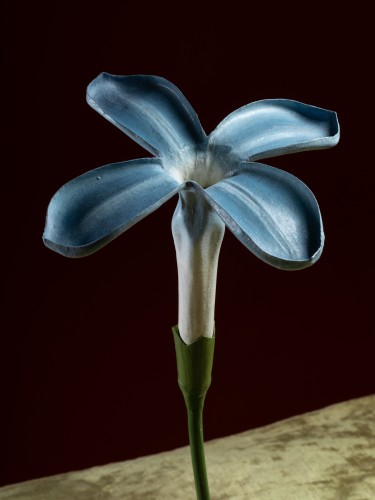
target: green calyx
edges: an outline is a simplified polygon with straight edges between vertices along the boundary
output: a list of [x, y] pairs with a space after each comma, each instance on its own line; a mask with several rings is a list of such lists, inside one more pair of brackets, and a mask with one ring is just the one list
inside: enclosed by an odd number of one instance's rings
[[210, 500], [210, 496], [206, 468], [204, 448], [203, 423], [202, 419], [204, 402], [206, 394], [211, 382], [211, 375], [213, 360], [215, 340], [214, 338], [201, 337], [193, 343], [188, 345], [184, 343], [180, 336], [179, 331], [177, 326], [172, 328], [174, 337], [177, 361], [178, 375], [178, 383], [184, 397], [187, 410], [190, 447], [193, 470], [197, 497], [198, 500]]
[[187, 408], [191, 410], [197, 409], [203, 405], [205, 396], [211, 383], [211, 376], [214, 352], [215, 338], [201, 337], [193, 343], [188, 345], [184, 343], [180, 336], [179, 331], [177, 326], [172, 328], [174, 339], [176, 352], [178, 375], [178, 384], [184, 396]]

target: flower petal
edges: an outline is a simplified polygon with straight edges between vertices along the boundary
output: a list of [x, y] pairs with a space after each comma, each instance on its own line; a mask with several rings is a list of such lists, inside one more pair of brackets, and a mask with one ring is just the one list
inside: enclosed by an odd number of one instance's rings
[[328, 148], [337, 144], [339, 140], [339, 126], [336, 113], [320, 108], [304, 104], [300, 102], [286, 99], [269, 99], [252, 103], [238, 109], [226, 117], [210, 135], [209, 140], [211, 147], [231, 151], [238, 159], [250, 161], [306, 150]]
[[162, 77], [142, 75], [118, 76], [102, 73], [90, 83], [87, 89], [87, 101], [92, 107], [142, 146], [153, 154], [165, 156], [176, 156], [184, 149], [206, 141], [206, 136], [195, 112], [189, 103], [177, 87]]
[[207, 200], [215, 209], [227, 226], [242, 243], [257, 256], [269, 264], [282, 269], [301, 269], [314, 263], [320, 256], [323, 248], [324, 238], [320, 213], [317, 203], [312, 193], [303, 182], [287, 172], [259, 163], [242, 163], [240, 168], [231, 176], [204, 190], [194, 183], [194, 187], [200, 190]]
[[60, 188], [52, 199], [48, 208], [45, 231], [43, 236], [44, 242], [48, 247], [66, 256], [73, 257], [81, 257], [93, 253], [146, 216], [154, 211], [181, 189], [180, 184], [166, 173], [161, 165], [161, 160], [148, 158], [106, 165], [86, 173], [72, 180]]

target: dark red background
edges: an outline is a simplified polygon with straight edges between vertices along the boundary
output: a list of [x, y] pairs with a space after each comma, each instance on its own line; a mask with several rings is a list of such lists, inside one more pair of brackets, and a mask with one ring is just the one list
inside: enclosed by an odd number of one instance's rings
[[343, 136], [337, 148], [270, 159], [269, 164], [291, 171], [309, 185], [318, 199], [325, 223], [326, 247], [320, 262], [302, 272], [284, 272], [271, 268], [253, 256], [227, 231], [220, 256], [216, 313], [217, 341], [213, 380], [205, 408], [205, 437], [210, 439], [235, 433], [340, 401], [374, 393], [373, 288], [373, 191], [374, 169], [371, 158], [374, 140], [367, 128], [373, 108], [370, 85], [370, 39], [366, 27], [367, 14], [314, 2], [303, 7], [273, 7], [267, 3], [241, 7], [233, 1], [221, 8], [217, 2], [175, 4], [132, 2], [72, 2], [69, 8], [62, 2], [19, 2], [2, 13], [7, 34], [2, 46], [5, 65], [2, 109], [8, 112], [4, 125], [9, 155], [3, 159], [2, 196], [6, 201], [3, 231], [2, 288], [5, 296], [1, 339], [0, 394], [1, 400], [0, 485], [185, 446], [188, 441], [183, 400], [177, 387], [174, 349], [170, 328], [177, 320], [177, 277], [170, 223], [176, 202], [175, 198], [98, 253], [83, 260], [69, 260], [46, 249], [41, 242], [45, 213], [50, 198], [64, 182], [90, 169], [109, 163], [148, 155], [85, 103], [85, 87], [101, 71], [117, 74], [158, 74], [173, 81], [192, 103], [208, 133], [233, 109], [257, 99], [279, 97], [290, 98], [338, 111]]

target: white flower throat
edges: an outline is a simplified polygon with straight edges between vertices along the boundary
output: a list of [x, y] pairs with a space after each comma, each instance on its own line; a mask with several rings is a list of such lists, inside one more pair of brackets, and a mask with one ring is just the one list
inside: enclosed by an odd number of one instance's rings
[[226, 165], [232, 165], [230, 161], [226, 162], [221, 156], [217, 154], [206, 143], [192, 148], [185, 148], [179, 153], [178, 157], [174, 156], [170, 159], [164, 159], [164, 168], [173, 177], [180, 182], [194, 181], [199, 184], [202, 188], [206, 188], [220, 181], [225, 176], [227, 169]]

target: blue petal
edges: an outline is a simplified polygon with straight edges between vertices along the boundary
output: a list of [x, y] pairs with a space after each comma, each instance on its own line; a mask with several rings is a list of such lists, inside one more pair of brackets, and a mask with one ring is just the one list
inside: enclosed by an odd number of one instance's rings
[[324, 236], [319, 208], [313, 195], [306, 185], [289, 173], [260, 163], [242, 163], [240, 168], [231, 176], [208, 188], [203, 190], [195, 184], [194, 187], [199, 190], [223, 220], [226, 225], [245, 246], [261, 259], [275, 267], [283, 269], [301, 269], [314, 263], [320, 256], [323, 248]]
[[60, 188], [52, 199], [48, 208], [45, 230], [43, 237], [45, 244], [50, 248], [66, 256], [73, 257], [82, 257], [95, 252], [137, 222], [155, 210], [180, 190], [180, 184], [166, 173], [162, 167], [160, 160], [148, 158], [106, 165], [88, 172], [72, 180]]
[[174, 156], [180, 153], [182, 149], [204, 143], [207, 139], [196, 114], [190, 104], [176, 86], [164, 78], [144, 75], [118, 76], [102, 73], [90, 83], [87, 89], [87, 100], [90, 105], [112, 123], [153, 154], [165, 156]]
[[336, 113], [331, 111], [301, 103], [297, 101], [282, 99], [271, 99], [254, 102], [238, 109], [226, 117], [210, 135], [209, 142], [212, 148], [220, 148], [231, 153], [241, 160], [253, 161], [264, 158], [307, 150], [327, 148], [336, 145], [339, 140], [339, 126]]

